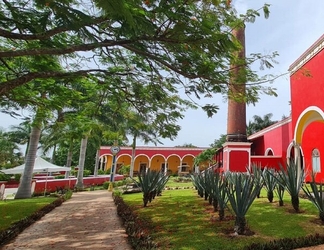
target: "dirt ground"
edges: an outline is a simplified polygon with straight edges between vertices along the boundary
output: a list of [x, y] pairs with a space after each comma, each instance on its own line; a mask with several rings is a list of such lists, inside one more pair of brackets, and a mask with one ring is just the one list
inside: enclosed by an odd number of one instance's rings
[[14, 240], [1, 248], [4, 250], [10, 250], [29, 249], [36, 250], [45, 249], [58, 249], [62, 250], [69, 249], [91, 249], [122, 250], [133, 249], [128, 243], [126, 233], [121, 221], [117, 214], [116, 208], [111, 193], [105, 190], [97, 191], [73, 193], [72, 198], [50, 212], [25, 230]]

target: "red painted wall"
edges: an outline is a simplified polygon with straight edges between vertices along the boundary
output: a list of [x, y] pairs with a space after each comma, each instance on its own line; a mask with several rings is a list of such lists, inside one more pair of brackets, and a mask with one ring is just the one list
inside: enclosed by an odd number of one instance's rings
[[295, 129], [296, 122], [299, 116], [307, 107], [312, 106], [317, 106], [323, 110], [324, 110], [324, 103], [323, 99], [324, 87], [324, 79], [323, 75], [324, 61], [324, 52], [323, 50], [307, 62], [304, 66], [291, 76], [290, 81], [291, 94], [292, 114], [292, 124]]
[[[316, 106], [323, 110], [324, 110], [324, 100], [323, 96], [324, 90], [324, 79], [323, 75], [324, 61], [324, 51], [322, 50], [310, 59], [296, 72], [292, 74], [290, 80], [292, 112], [292, 125], [294, 129], [301, 113], [307, 108], [311, 106]], [[316, 181], [320, 182], [324, 180], [324, 142], [322, 139], [324, 132], [324, 125], [318, 122], [315, 122], [308, 125], [303, 134], [301, 145], [304, 156], [304, 162], [306, 171], [310, 172], [312, 168], [311, 152], [315, 148], [319, 149], [321, 157], [321, 166], [322, 172], [317, 174]], [[316, 43], [312, 46], [316, 48]], [[310, 177], [306, 178], [309, 182]]]
[[[312, 180], [310, 175], [312, 168], [312, 153], [313, 149], [317, 148], [319, 150], [320, 154], [321, 166], [323, 166], [324, 156], [324, 144], [322, 139], [321, 138], [322, 135], [324, 135], [324, 124], [319, 122], [315, 122], [308, 125], [303, 134], [302, 143], [302, 148], [304, 157], [305, 167], [308, 173], [306, 180], [308, 181]], [[317, 182], [324, 182], [324, 173], [322, 172], [317, 174], [316, 179]]]
[[[77, 178], [72, 178], [68, 179], [61, 179], [41, 180], [36, 180], [35, 193], [44, 193], [45, 187], [47, 191], [48, 192], [55, 192], [58, 188], [69, 189], [67, 188], [73, 189], [75, 185]], [[83, 178], [83, 182], [85, 187], [88, 187], [94, 184], [95, 185], [101, 185], [105, 182], [110, 180], [110, 176], [99, 176], [97, 177], [85, 177]], [[7, 188], [18, 188], [19, 184], [20, 183], [16, 183], [14, 184], [9, 183], [4, 185]], [[118, 181], [124, 179], [124, 176], [120, 175], [115, 175], [115, 179], [113, 180]]]
[[278, 170], [280, 170], [280, 164], [283, 166], [285, 166], [285, 162], [282, 158], [282, 157], [271, 156], [265, 157], [267, 156], [252, 156], [251, 159], [251, 164], [254, 164], [263, 168], [267, 167], [268, 168], [272, 168]]
[[247, 170], [249, 159], [249, 155], [247, 151], [234, 151], [234, 150], [229, 152], [230, 164], [230, 168], [229, 170], [233, 172], [246, 172]]
[[[260, 163], [264, 166], [272, 166], [279, 169], [279, 163], [286, 163], [287, 151], [288, 147], [292, 140], [293, 136], [292, 125], [289, 121], [290, 118], [286, 118], [286, 119], [267, 128], [257, 133], [259, 135], [250, 140], [252, 141], [251, 150], [251, 154], [252, 156], [251, 161], [255, 163]], [[272, 148], [274, 158], [268, 157], [270, 156], [265, 156], [265, 153], [268, 148]]]

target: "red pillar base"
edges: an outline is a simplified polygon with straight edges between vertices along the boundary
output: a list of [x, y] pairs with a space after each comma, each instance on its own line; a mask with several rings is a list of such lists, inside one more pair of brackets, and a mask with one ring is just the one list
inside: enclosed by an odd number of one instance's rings
[[246, 170], [250, 167], [251, 145], [253, 143], [245, 142], [227, 142], [223, 144], [223, 171], [240, 172], [246, 172], [249, 170]]

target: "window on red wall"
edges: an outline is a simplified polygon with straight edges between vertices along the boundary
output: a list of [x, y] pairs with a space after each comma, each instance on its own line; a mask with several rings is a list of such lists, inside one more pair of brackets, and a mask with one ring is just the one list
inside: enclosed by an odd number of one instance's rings
[[318, 149], [316, 148], [312, 150], [312, 169], [314, 173], [316, 173], [320, 172], [320, 153]]

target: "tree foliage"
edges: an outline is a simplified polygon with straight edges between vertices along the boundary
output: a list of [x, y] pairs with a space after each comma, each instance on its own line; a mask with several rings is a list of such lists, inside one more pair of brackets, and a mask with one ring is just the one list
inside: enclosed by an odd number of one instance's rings
[[247, 135], [251, 135], [263, 129], [268, 127], [277, 122], [278, 121], [272, 121], [271, 119], [273, 115], [272, 113], [269, 113], [261, 117], [257, 115], [254, 115], [252, 121], [250, 120], [247, 126]]
[[[96, 84], [101, 85], [124, 100], [134, 103], [139, 107], [137, 92], [142, 86], [152, 86], [151, 97], [159, 99], [159, 90], [164, 89], [177, 94], [181, 88], [186, 94], [198, 97], [211, 97], [213, 93], [228, 93], [228, 62], [235, 60], [235, 53], [241, 46], [232, 35], [232, 29], [242, 25], [244, 21], [252, 21], [259, 15], [258, 11], [250, 10], [244, 15], [238, 17], [233, 9], [228, 6], [227, 1], [156, 1], [137, 1], [96, 0], [91, 2], [75, 1], [16, 0], [1, 2], [0, 27], [1, 50], [0, 55], [0, 94], [3, 98], [3, 105], [17, 101], [22, 102], [17, 92], [22, 93], [17, 88], [36, 80], [45, 79], [72, 79], [76, 77], [83, 77], [96, 80]], [[272, 68], [272, 56], [255, 53], [246, 58], [246, 78], [250, 83], [246, 102], [256, 102], [259, 90], [274, 94], [259, 84], [264, 79], [257, 76], [248, 66], [257, 61]], [[212, 103], [202, 107], [211, 116], [217, 109]], [[59, 59], [63, 67], [57, 67], [55, 58]], [[268, 16], [268, 6], [264, 5], [264, 11]]]

